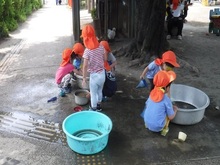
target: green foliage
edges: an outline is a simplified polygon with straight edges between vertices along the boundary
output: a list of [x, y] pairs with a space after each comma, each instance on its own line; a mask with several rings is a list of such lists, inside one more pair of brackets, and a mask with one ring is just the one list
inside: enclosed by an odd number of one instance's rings
[[0, 38], [8, 37], [8, 34], [9, 32], [7, 28], [5, 23], [4, 22], [0, 22]]
[[0, 0], [0, 38], [8, 36], [9, 32], [14, 30], [17, 29], [18, 25], [18, 23], [23, 22], [27, 19], [27, 15], [28, 16], [34, 11], [42, 7], [42, 0]]
[[5, 21], [6, 26], [9, 31], [13, 31], [13, 30], [17, 29], [18, 25], [17, 21], [16, 20], [12, 18], [9, 18], [6, 20]]

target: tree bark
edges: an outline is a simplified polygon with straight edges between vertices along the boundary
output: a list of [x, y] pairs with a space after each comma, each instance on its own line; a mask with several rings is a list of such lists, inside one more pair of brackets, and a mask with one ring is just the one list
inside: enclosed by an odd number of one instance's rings
[[[141, 61], [145, 60], [146, 59], [146, 55], [149, 56], [155, 55], [159, 57], [161, 57], [162, 53], [166, 50], [166, 46], [165, 31], [164, 25], [165, 25], [166, 2], [166, 1], [167, 0], [136, 0], [136, 31], [135, 36], [136, 36], [133, 42], [129, 53], [132, 54], [132, 59], [139, 57]], [[134, 55], [133, 51], [134, 49], [139, 51], [137, 52], [140, 55]], [[135, 44], [136, 46], [133, 45]]]
[[[137, 28], [138, 33], [137, 38], [138, 43], [142, 43], [142, 50], [151, 53], [156, 54], [160, 56], [160, 55], [164, 48], [165, 36], [164, 27], [165, 19], [166, 5], [166, 1], [164, 0], [137, 0], [137, 11], [139, 11], [137, 17], [139, 17], [142, 19], [138, 19], [140, 22], [140, 29]], [[141, 1], [142, 2], [144, 3], [142, 5]], [[138, 10], [141, 9], [140, 11]]]

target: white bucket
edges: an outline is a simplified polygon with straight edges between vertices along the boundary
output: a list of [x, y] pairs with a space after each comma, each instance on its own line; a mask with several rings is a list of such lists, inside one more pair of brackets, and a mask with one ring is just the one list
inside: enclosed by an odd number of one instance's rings
[[79, 89], [75, 91], [74, 95], [75, 99], [75, 103], [78, 105], [86, 105], [89, 101], [89, 100], [86, 95], [90, 92], [87, 90], [81, 89]]
[[179, 132], [178, 137], [179, 140], [181, 141], [185, 141], [187, 137], [187, 135], [183, 132]]

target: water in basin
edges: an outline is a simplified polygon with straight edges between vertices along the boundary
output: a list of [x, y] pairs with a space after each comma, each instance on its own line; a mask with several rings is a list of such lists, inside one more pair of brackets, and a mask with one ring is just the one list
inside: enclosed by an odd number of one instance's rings
[[196, 107], [195, 106], [185, 102], [179, 101], [173, 101], [173, 104], [177, 106], [178, 108], [185, 109], [196, 109]]
[[93, 138], [98, 137], [102, 135], [102, 132], [98, 131], [99, 130], [87, 129], [83, 129], [85, 130], [80, 130], [72, 134], [73, 136], [85, 139]]

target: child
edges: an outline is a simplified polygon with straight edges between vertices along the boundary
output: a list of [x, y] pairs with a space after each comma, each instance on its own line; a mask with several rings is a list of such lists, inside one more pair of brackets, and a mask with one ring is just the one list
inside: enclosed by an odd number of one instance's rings
[[79, 74], [81, 74], [81, 72], [74, 68], [73, 64], [72, 66], [72, 61], [77, 57], [81, 58], [84, 50], [83, 46], [79, 43], [75, 44], [72, 51], [70, 48], [66, 48], [63, 52], [62, 57], [62, 61], [59, 68], [57, 69], [55, 78], [56, 82], [57, 83], [59, 88], [61, 88], [61, 93], [70, 93], [71, 91], [71, 83], [76, 79], [74, 75], [74, 73]]
[[88, 72], [90, 73], [89, 78], [90, 76], [89, 86], [90, 90], [91, 106], [90, 110], [99, 111], [103, 110], [102, 109], [101, 105], [102, 99], [102, 90], [104, 85], [105, 79], [105, 73], [104, 62], [107, 61], [107, 53], [104, 48], [98, 41], [96, 36], [94, 27], [88, 24], [89, 25], [84, 26], [82, 30], [82, 33], [81, 37], [83, 38], [83, 42], [86, 48], [83, 55], [83, 77], [82, 86], [85, 87], [86, 85], [86, 78], [88, 74]]
[[162, 69], [168, 71], [172, 70], [176, 67], [180, 67], [181, 66], [177, 63], [176, 58], [176, 56], [174, 52], [169, 50], [170, 51], [165, 51], [167, 52], [163, 53], [162, 58]]
[[116, 78], [115, 80], [115, 75], [114, 70], [115, 72], [115, 67], [117, 63], [115, 56], [112, 54], [108, 43], [107, 41], [101, 41], [100, 44], [104, 46], [106, 53], [107, 51], [107, 60], [109, 68], [110, 69], [106, 68], [105, 68], [107, 72], [106, 73], [106, 77], [102, 92], [103, 92], [103, 99], [102, 99], [103, 101], [106, 100], [107, 97], [112, 97], [115, 93], [117, 89]]
[[167, 40], [171, 39], [172, 31], [173, 27], [177, 27], [177, 38], [180, 40], [182, 40], [182, 33], [183, 25], [186, 14], [182, 14], [185, 10], [185, 12], [188, 11], [183, 9], [185, 8], [184, 1], [182, 3], [181, 0], [172, 0], [172, 3], [168, 6], [166, 10], [168, 14], [167, 19], [167, 27], [168, 33], [166, 39], [167, 37]]
[[153, 61], [145, 68], [140, 77], [140, 79], [144, 79], [145, 77], [146, 76], [149, 81], [151, 85], [150, 91], [154, 89], [153, 79], [156, 73], [161, 70], [167, 70], [165, 71], [173, 70], [175, 66], [176, 67], [180, 67], [178, 63], [176, 61], [176, 56], [174, 52], [169, 50], [169, 51], [164, 52], [162, 56], [162, 59], [158, 58], [157, 58]]
[[76, 43], [75, 45], [74, 43], [73, 49], [72, 56], [74, 60], [73, 59], [73, 64], [74, 68], [78, 70], [80, 73], [81, 76], [82, 74], [82, 70], [81, 72], [82, 64], [82, 56], [84, 52], [84, 48], [82, 44], [80, 43]]
[[140, 79], [144, 79], [145, 77], [146, 75], [146, 77], [149, 81], [151, 85], [150, 91], [151, 90], [154, 88], [153, 79], [155, 75], [158, 71], [162, 70], [161, 64], [162, 66], [162, 60], [159, 58], [157, 58], [149, 64], [144, 70], [140, 76]]
[[159, 71], [155, 76], [153, 80], [153, 81], [155, 85], [154, 89], [150, 92], [150, 95], [145, 104], [144, 113], [143, 111], [142, 117], [144, 118], [145, 126], [151, 131], [156, 132], [160, 132], [164, 129], [165, 125], [167, 128], [170, 120], [172, 120], [175, 116], [177, 111], [177, 107], [172, 105], [171, 99], [165, 94], [170, 90], [170, 85], [175, 78], [176, 78], [176, 74], [172, 71]]
[[107, 41], [101, 41], [100, 43], [105, 49], [108, 55], [107, 56], [107, 61], [110, 67], [110, 69], [114, 75], [114, 73], [116, 64], [117, 64], [116, 58], [115, 57], [111, 51], [110, 47]]

